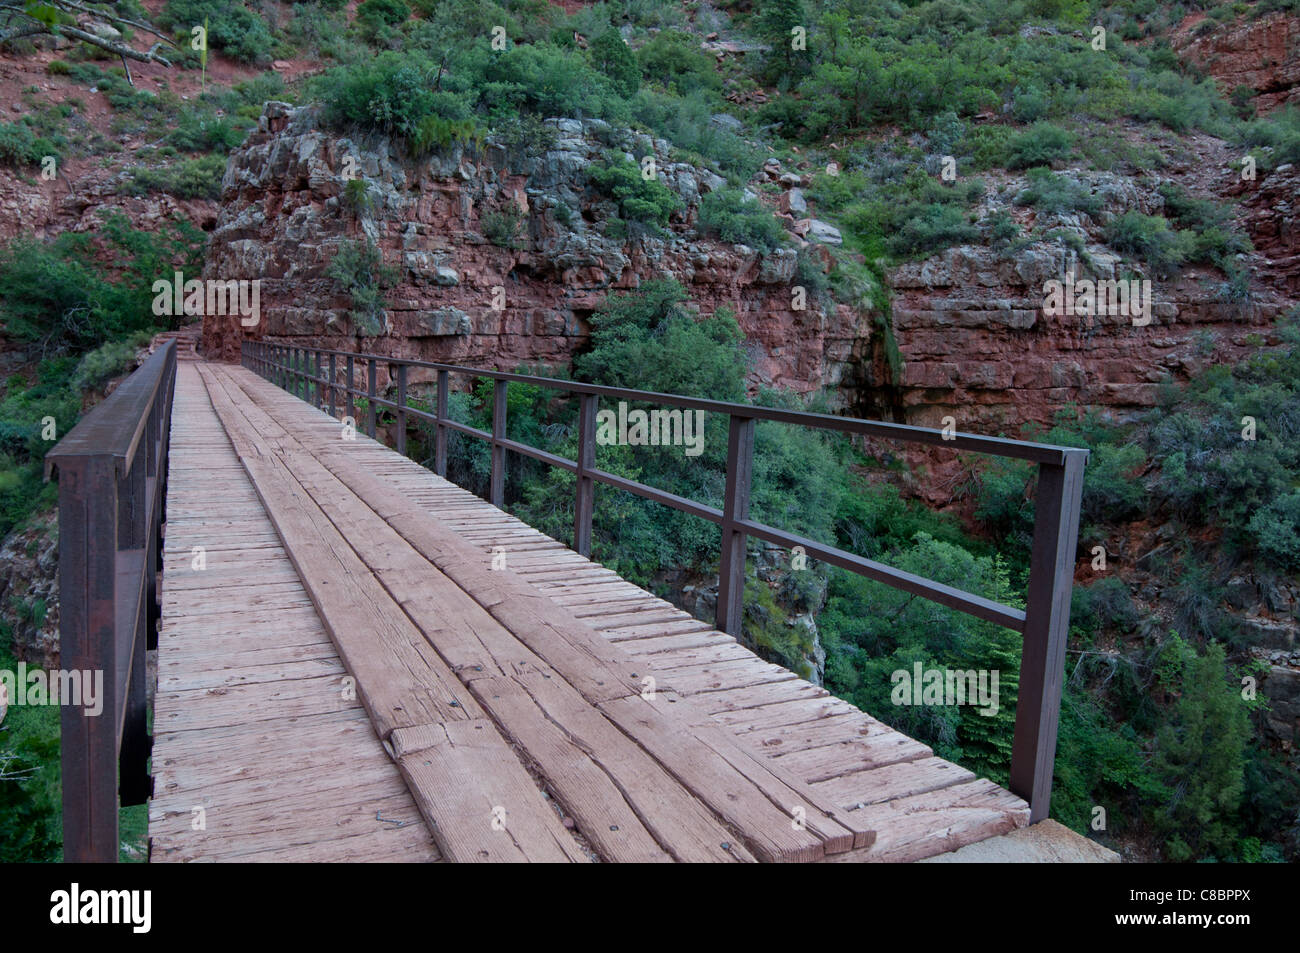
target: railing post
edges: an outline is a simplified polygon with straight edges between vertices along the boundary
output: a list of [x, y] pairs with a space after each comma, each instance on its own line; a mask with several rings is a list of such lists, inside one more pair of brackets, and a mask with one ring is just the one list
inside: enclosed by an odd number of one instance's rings
[[595, 444], [597, 411], [599, 396], [591, 394], [580, 394], [579, 399], [579, 418], [574, 529], [574, 549], [582, 556], [591, 557], [591, 538], [594, 507], [594, 480], [586, 473], [595, 467]]
[[439, 369], [437, 379], [435, 445], [435, 472], [440, 476], [445, 478], [447, 471], [447, 429], [444, 423], [448, 416], [449, 410], [449, 371]]
[[498, 442], [506, 437], [507, 409], [507, 381], [498, 379], [494, 381], [493, 395], [494, 399], [493, 414], [493, 435], [491, 457], [490, 503], [500, 508], [504, 508], [505, 464], [506, 449]]
[[118, 855], [117, 718], [119, 683], [114, 650], [116, 569], [118, 514], [115, 465], [110, 457], [100, 456], [59, 462], [59, 551], [61, 668], [102, 674], [99, 715], [91, 715], [84, 704], [61, 706], [61, 746], [64, 860], [68, 862], [115, 862]]
[[356, 421], [355, 390], [354, 357], [349, 353], [346, 358], [345, 372], [346, 376], [346, 398], [347, 416], [351, 419], [354, 430]]
[[367, 433], [373, 440], [376, 436], [377, 428], [377, 411], [375, 401], [377, 394], [377, 360], [371, 357], [368, 361], [368, 377], [367, 390], [368, 406]]
[[310, 351], [311, 359], [311, 376], [310, 395], [313, 409], [319, 409], [321, 402], [321, 390], [320, 371], [321, 367], [320, 352], [313, 347]]
[[397, 366], [397, 400], [398, 408], [396, 412], [396, 424], [397, 428], [396, 441], [396, 449], [399, 454], [406, 455], [406, 415], [405, 411], [407, 394], [407, 365], [403, 363]]
[[329, 400], [328, 407], [331, 418], [336, 417], [336, 402], [337, 380], [336, 355], [331, 352], [328, 357], [329, 393]]
[[719, 573], [719, 588], [716, 610], [716, 628], [738, 638], [742, 633], [746, 550], [746, 534], [736, 528], [735, 523], [748, 517], [751, 488], [755, 422], [753, 418], [745, 418], [732, 415], [729, 419], [729, 435], [723, 518], [721, 526], [721, 555]]
[[1063, 464], [1040, 464], [1035, 506], [1034, 529], [1016, 715], [1010, 770], [1010, 790], [1030, 804], [1030, 824], [1047, 818], [1049, 813], [1077, 539], [1086, 450], [1066, 450]]

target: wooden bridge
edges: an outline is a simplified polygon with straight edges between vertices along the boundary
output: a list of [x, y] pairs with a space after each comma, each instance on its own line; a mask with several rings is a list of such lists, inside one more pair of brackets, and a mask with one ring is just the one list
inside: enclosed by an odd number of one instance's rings
[[[176, 360], [175, 344], [162, 349], [48, 456], [60, 473], [63, 666], [104, 669], [112, 722], [64, 707], [65, 858], [115, 860], [118, 804], [149, 802], [150, 860], [539, 861], [909, 861], [947, 852], [1026, 826], [1047, 813], [1084, 452], [861, 421], [653, 394], [654, 400], [731, 415], [726, 504], [714, 509], [598, 470], [594, 458], [595, 412], [599, 398], [648, 395], [553, 380], [581, 400], [579, 459], [570, 462], [505, 438], [506, 387], [519, 375], [247, 343], [243, 367]], [[1025, 633], [1010, 791], [984, 780], [785, 669], [760, 659], [738, 642], [746, 536], [768, 539]], [[747, 507], [754, 421], [763, 417], [1035, 460], [1040, 466], [1037, 530], [1026, 611], [1004, 606], [754, 522]], [[492, 447], [491, 499], [502, 502], [506, 452], [527, 453], [576, 473], [575, 539], [588, 551], [593, 487], [602, 481], [718, 522], [724, 540], [717, 626], [699, 621], [373, 439], [379, 411], [396, 414], [398, 450], [404, 450], [408, 420], [436, 432], [436, 469], [445, 473], [449, 430], [488, 440]], [[447, 413], [449, 374], [492, 377], [496, 391], [492, 433], [454, 422]], [[429, 413], [407, 403], [407, 368], [425, 366], [437, 377], [437, 408]], [[157, 679], [150, 738], [144, 703], [144, 658], [156, 635]], [[395, 400], [380, 395], [375, 369], [386, 360], [394, 365]]]

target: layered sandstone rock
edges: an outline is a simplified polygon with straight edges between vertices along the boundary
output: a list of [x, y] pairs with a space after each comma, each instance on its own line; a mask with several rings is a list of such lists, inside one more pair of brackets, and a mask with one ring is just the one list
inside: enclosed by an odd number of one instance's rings
[[1233, 23], [1221, 23], [1200, 15], [1189, 17], [1171, 37], [1171, 44], [1182, 60], [1196, 63], [1214, 77], [1223, 95], [1230, 96], [1240, 87], [1250, 88], [1257, 108], [1264, 112], [1284, 104], [1300, 102], [1300, 18], [1293, 13], [1279, 11]]
[[[233, 155], [223, 185], [223, 213], [215, 230], [205, 272], [206, 277], [261, 279], [261, 324], [245, 332], [233, 318], [208, 317], [202, 345], [208, 357], [234, 361], [242, 336], [489, 367], [567, 364], [588, 335], [587, 319], [612, 293], [659, 275], [678, 278], [702, 314], [731, 306], [750, 342], [754, 382], [810, 392], [859, 378], [871, 335], [868, 317], [845, 305], [794, 310], [795, 249], [764, 255], [750, 248], [704, 239], [694, 226], [701, 195], [724, 184], [719, 176], [670, 159], [668, 142], [617, 130], [600, 121], [550, 120], [558, 136], [554, 148], [534, 157], [511, 156], [491, 142], [480, 153], [459, 147], [412, 162], [382, 138], [364, 145], [323, 132], [311, 111], [271, 103], [248, 143]], [[655, 155], [661, 181], [676, 192], [684, 206], [662, 236], [630, 226], [626, 235], [609, 226], [619, 208], [592, 185], [588, 172], [608, 151], [633, 158]], [[367, 337], [351, 316], [351, 301], [327, 271], [342, 242], [375, 241], [387, 266], [398, 269], [380, 334]], [[485, 219], [515, 206], [524, 223], [514, 247], [500, 247], [485, 238]], [[366, 186], [361, 203], [345, 193], [350, 171]]]

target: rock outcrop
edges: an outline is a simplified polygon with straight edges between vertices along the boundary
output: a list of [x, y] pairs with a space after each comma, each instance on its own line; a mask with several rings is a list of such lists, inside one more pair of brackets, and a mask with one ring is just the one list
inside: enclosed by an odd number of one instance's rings
[[1258, 110], [1265, 112], [1281, 105], [1300, 102], [1300, 17], [1291, 12], [1277, 11], [1232, 23], [1222, 23], [1199, 14], [1188, 17], [1171, 37], [1171, 45], [1182, 60], [1199, 65], [1214, 77], [1225, 98], [1244, 86], [1249, 91]]
[[[1161, 380], [1185, 380], [1192, 372], [1211, 363], [1233, 362], [1275, 339], [1271, 322], [1293, 302], [1276, 287], [1254, 286], [1246, 298], [1230, 286], [1225, 274], [1210, 266], [1189, 267], [1163, 278], [1139, 262], [1123, 259], [1102, 242], [1106, 222], [1127, 211], [1159, 215], [1164, 205], [1155, 176], [1146, 181], [1105, 173], [1067, 173], [1101, 202], [1097, 214], [1039, 212], [1013, 204], [1018, 185], [1011, 183], [986, 200], [985, 217], [1001, 210], [1050, 239], [1022, 245], [960, 245], [926, 260], [904, 264], [888, 275], [893, 289], [893, 327], [902, 361], [899, 395], [907, 422], [939, 427], [944, 416], [955, 416], [958, 428], [1018, 435], [1025, 422], [1051, 423], [1054, 411], [1068, 404], [1102, 408], [1123, 420], [1154, 405]], [[1151, 314], [1050, 313], [1045, 304], [1048, 282], [1068, 277], [1088, 281], [1150, 280]], [[1285, 230], [1264, 211], [1274, 178], [1289, 174], [1283, 171], [1260, 182], [1258, 213], [1265, 229]], [[1253, 272], [1270, 260], [1257, 253], [1249, 263]]]
[[[261, 322], [245, 332], [235, 318], [208, 318], [202, 345], [207, 357], [236, 360], [241, 335], [479, 366], [566, 365], [588, 334], [587, 319], [612, 293], [656, 276], [675, 276], [703, 314], [731, 306], [750, 343], [754, 383], [812, 392], [861, 377], [872, 331], [868, 317], [845, 305], [795, 309], [795, 248], [767, 253], [702, 237], [695, 226], [700, 196], [725, 184], [719, 176], [672, 159], [668, 142], [614, 129], [599, 120], [548, 120], [556, 136], [553, 147], [525, 157], [490, 142], [480, 151], [457, 146], [417, 161], [404, 157], [387, 139], [361, 144], [320, 130], [313, 111], [270, 103], [257, 130], [232, 158], [223, 183], [223, 213], [214, 232], [205, 272], [208, 278], [261, 280]], [[629, 223], [625, 234], [609, 224], [618, 218], [618, 204], [594, 186], [588, 171], [610, 151], [635, 159], [654, 155], [661, 181], [675, 192], [683, 205], [662, 234]], [[396, 284], [387, 290], [383, 326], [373, 337], [353, 320], [351, 298], [327, 272], [336, 252], [346, 241], [374, 241], [388, 267], [397, 268]], [[513, 205], [523, 226], [513, 243], [487, 237]]]

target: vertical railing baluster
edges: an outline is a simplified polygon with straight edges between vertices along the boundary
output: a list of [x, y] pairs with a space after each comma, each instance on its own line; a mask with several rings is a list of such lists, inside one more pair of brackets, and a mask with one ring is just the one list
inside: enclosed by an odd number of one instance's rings
[[1086, 450], [1066, 450], [1063, 464], [1040, 464], [1035, 506], [1034, 526], [1014, 734], [1010, 768], [1010, 790], [1030, 803], [1030, 824], [1047, 818], [1049, 813], [1077, 541]]
[[594, 495], [595, 481], [586, 473], [595, 467], [595, 444], [597, 412], [599, 397], [593, 394], [580, 394], [579, 402], [578, 447], [575, 497], [574, 548], [579, 554], [588, 558], [591, 554], [591, 538], [594, 507]]
[[355, 388], [354, 359], [353, 354], [347, 354], [345, 363], [346, 387], [346, 398], [347, 416], [350, 420], [353, 428], [355, 429], [356, 421]]
[[328, 406], [329, 414], [332, 418], [336, 417], [337, 377], [336, 356], [332, 351], [328, 357], [328, 365], [329, 385], [328, 389], [329, 397]]
[[755, 419], [730, 416], [723, 520], [721, 526], [721, 553], [716, 618], [717, 629], [735, 637], [741, 636], [743, 622], [743, 601], [747, 535], [735, 526], [736, 521], [747, 519], [751, 490]]
[[396, 449], [399, 454], [406, 455], [406, 414], [405, 410], [407, 394], [407, 365], [403, 363], [397, 366], [397, 400], [398, 408], [396, 412]]
[[447, 473], [447, 429], [444, 422], [448, 417], [449, 411], [449, 371], [439, 369], [437, 377], [436, 412], [437, 423], [435, 433], [435, 472], [440, 476], [445, 478]]
[[498, 379], [494, 381], [493, 396], [493, 421], [491, 457], [490, 503], [500, 508], [504, 508], [505, 466], [505, 447], [498, 442], [506, 437], [507, 411], [507, 381]]
[[367, 432], [372, 439], [376, 437], [377, 427], [377, 410], [375, 402], [377, 394], [377, 360], [371, 357], [368, 361], [368, 371], [367, 394], [368, 401]]

